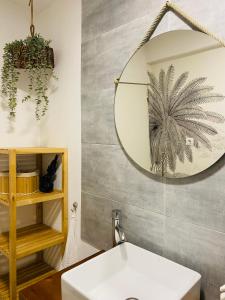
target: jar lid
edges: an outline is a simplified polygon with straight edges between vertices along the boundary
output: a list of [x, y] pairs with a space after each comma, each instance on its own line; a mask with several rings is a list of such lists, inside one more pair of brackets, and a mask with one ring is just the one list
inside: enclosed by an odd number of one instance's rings
[[[38, 176], [39, 174], [39, 170], [35, 170], [37, 171], [27, 172], [29, 171], [25, 172], [18, 172], [16, 176], [19, 177], [31, 177]], [[7, 171], [3, 171], [5, 172], [0, 172], [0, 177], [9, 177], [9, 172]]]

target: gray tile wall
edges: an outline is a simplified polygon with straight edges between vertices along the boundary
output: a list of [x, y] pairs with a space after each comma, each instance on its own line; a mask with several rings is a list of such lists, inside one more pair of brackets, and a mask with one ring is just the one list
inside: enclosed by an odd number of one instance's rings
[[[128, 238], [131, 242], [176, 261], [201, 273], [203, 277], [202, 284], [202, 300], [214, 300], [219, 299], [219, 286], [225, 282], [225, 159], [221, 159], [217, 164], [205, 172], [194, 177], [177, 181], [169, 180], [161, 182], [142, 171], [130, 161], [121, 148], [118, 141], [115, 130], [113, 109], [114, 95], [114, 86], [113, 81], [121, 72], [128, 59], [139, 43], [164, 2], [163, 0], [83, 0], [82, 71], [82, 152], [83, 159], [82, 168], [82, 238], [99, 249], [107, 249], [111, 247], [111, 212], [113, 208], [120, 208], [123, 212], [123, 224]], [[225, 39], [225, 3], [220, 0], [188, 0], [176, 0], [175, 2], [189, 14], [219, 36]], [[157, 33], [187, 27], [178, 18], [169, 13], [163, 20], [160, 25]]]

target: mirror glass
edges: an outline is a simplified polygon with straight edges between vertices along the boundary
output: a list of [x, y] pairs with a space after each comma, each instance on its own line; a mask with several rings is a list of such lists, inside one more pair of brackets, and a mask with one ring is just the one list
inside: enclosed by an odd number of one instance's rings
[[189, 176], [199, 173], [213, 164], [224, 154], [225, 142], [225, 48], [215, 39], [203, 33], [189, 30], [176, 30], [159, 35], [149, 41], [132, 56], [123, 71], [116, 89], [115, 104], [115, 119], [118, 136], [124, 149], [131, 159], [144, 169], [159, 176], [177, 178]]

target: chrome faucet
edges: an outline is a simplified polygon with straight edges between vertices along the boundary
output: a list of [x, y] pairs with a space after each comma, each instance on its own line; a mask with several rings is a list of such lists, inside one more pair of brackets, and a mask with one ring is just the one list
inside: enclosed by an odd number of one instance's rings
[[121, 225], [121, 221], [122, 217], [121, 215], [121, 211], [116, 209], [112, 211], [112, 220], [113, 238], [113, 247], [114, 247], [127, 241], [126, 240], [125, 234]]

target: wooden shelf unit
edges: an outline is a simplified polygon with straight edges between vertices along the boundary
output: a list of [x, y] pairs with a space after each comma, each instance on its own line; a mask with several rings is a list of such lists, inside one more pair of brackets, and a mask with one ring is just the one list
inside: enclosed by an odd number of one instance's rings
[[[67, 236], [68, 219], [67, 214], [67, 196], [68, 198], [67, 183], [68, 179], [67, 168], [68, 158], [66, 149], [62, 148], [5, 148], [0, 150], [0, 154], [9, 155], [9, 195], [0, 195], [0, 203], [8, 207], [9, 211], [9, 231], [4, 233], [0, 234], [0, 252], [8, 258], [9, 264], [9, 275], [0, 276], [0, 299], [15, 300], [18, 298], [18, 292], [22, 289], [52, 274], [55, 270], [43, 261], [43, 250], [56, 245], [61, 245], [63, 254], [65, 247]], [[37, 154], [37, 167], [42, 175], [42, 154], [60, 154], [62, 165], [62, 190], [55, 190], [51, 193], [43, 193], [39, 192], [25, 196], [17, 195], [16, 190], [17, 155]], [[62, 228], [61, 232], [55, 230], [44, 224], [43, 223], [43, 203], [48, 201], [57, 200], [61, 200], [62, 214]], [[17, 207], [31, 205], [36, 204], [36, 224], [17, 229], [16, 226]], [[27, 267], [17, 270], [17, 260], [37, 252], [37, 258], [36, 262]]]

